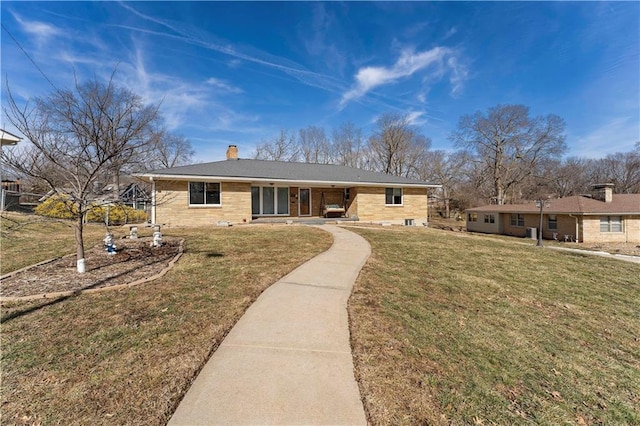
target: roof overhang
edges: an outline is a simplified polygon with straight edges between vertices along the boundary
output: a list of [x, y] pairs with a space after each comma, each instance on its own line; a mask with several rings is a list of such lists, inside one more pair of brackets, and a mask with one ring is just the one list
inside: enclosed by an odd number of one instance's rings
[[[560, 211], [548, 210], [547, 209], [543, 210], [543, 215], [550, 215], [548, 214], [557, 215], [584, 216], [631, 216], [640, 215], [640, 212], [582, 212]], [[540, 213], [539, 209], [535, 210], [511, 210], [507, 211], [503, 210], [485, 209], [479, 207], [467, 209], [466, 212], [479, 212], [501, 214], [534, 214], [539, 215]]]
[[379, 187], [383, 186], [388, 187], [418, 188], [441, 188], [443, 185], [415, 183], [372, 182], [361, 181], [355, 182], [337, 181], [299, 180], [253, 177], [239, 177], [199, 175], [179, 175], [157, 174], [142, 174], [134, 174], [134, 176], [148, 179], [150, 181], [166, 180], [179, 181], [184, 181], [227, 182], [266, 183], [275, 185], [280, 184], [289, 186], [328, 187], [351, 187], [356, 186], [375, 187]]
[[19, 137], [8, 132], [4, 130], [0, 129], [0, 145], [3, 146], [12, 146], [17, 144], [22, 138]]

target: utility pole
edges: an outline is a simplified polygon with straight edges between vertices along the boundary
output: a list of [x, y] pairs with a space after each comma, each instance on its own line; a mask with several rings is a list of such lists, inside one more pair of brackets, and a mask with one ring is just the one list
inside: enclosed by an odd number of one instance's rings
[[535, 201], [536, 205], [536, 207], [539, 207], [540, 211], [539, 224], [537, 244], [538, 247], [543, 247], [542, 237], [543, 221], [543, 208], [547, 208], [550, 207], [550, 202], [541, 198], [539, 198], [539, 199]]

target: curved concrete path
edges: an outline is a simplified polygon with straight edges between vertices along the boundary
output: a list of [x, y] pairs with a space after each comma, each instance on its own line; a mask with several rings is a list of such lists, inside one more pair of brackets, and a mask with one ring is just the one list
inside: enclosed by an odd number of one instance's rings
[[268, 288], [247, 311], [229, 333], [195, 380], [168, 424], [173, 425], [245, 424], [298, 424], [366, 425], [366, 418], [354, 376], [348, 324], [347, 302], [358, 274], [370, 254], [370, 247], [367, 241], [353, 232], [331, 225], [324, 225], [319, 227], [332, 233], [335, 240], [331, 248], [302, 265]]

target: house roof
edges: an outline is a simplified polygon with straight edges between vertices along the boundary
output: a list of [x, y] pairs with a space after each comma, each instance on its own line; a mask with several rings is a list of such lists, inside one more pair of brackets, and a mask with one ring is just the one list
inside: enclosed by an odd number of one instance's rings
[[[640, 215], [640, 194], [613, 194], [612, 201], [609, 203], [585, 196], [574, 196], [549, 200], [549, 206], [544, 208], [544, 214], [600, 215], [601, 214]], [[526, 204], [498, 205], [490, 205], [468, 209], [467, 212], [524, 213], [539, 213], [540, 210], [534, 202]]]
[[416, 180], [343, 166], [335, 165], [244, 159], [231, 159], [222, 161], [197, 164], [161, 169], [139, 174], [138, 176], [148, 178], [152, 180], [188, 180], [192, 179], [230, 181], [265, 182], [296, 184], [321, 185], [335, 185], [344, 186], [348, 185], [377, 186], [383, 185], [414, 187], [440, 187], [440, 186]]
[[4, 146], [7, 145], [16, 145], [22, 138], [19, 137], [11, 133], [4, 130], [5, 129], [0, 129], [0, 145]]

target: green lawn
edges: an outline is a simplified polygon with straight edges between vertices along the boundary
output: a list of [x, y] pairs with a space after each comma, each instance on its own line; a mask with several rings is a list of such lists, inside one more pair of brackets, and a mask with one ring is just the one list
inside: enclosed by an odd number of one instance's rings
[[[47, 301], [2, 304], [2, 377], [1, 388], [2, 424], [60, 424], [97, 425], [128, 424], [161, 425], [166, 423], [197, 373], [241, 315], [265, 288], [306, 260], [328, 248], [332, 242], [331, 235], [315, 228], [296, 226], [240, 226], [231, 228], [165, 229], [164, 234], [186, 238], [185, 254], [170, 272], [161, 279], [126, 290], [87, 294]], [[20, 250], [20, 240], [6, 242], [16, 254], [32, 250], [29, 240]]]
[[371, 241], [373, 254], [359, 278], [349, 305], [355, 365], [367, 411], [373, 424], [640, 424], [640, 265], [613, 260], [541, 249], [501, 239], [426, 229], [351, 229]]

